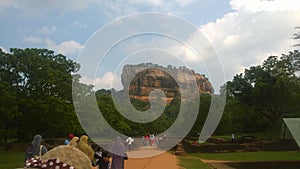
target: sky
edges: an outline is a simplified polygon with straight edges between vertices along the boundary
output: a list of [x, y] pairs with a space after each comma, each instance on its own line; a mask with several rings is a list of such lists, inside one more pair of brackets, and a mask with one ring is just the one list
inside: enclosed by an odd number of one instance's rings
[[[49, 1], [33, 0], [0, 0], [0, 48], [7, 53], [10, 48], [45, 48], [50, 49], [80, 63], [84, 60], [89, 60], [85, 54], [92, 41], [99, 40], [105, 47], [105, 41], [101, 41], [98, 37], [120, 38], [118, 33], [129, 30], [123, 29], [128, 17], [150, 12], [177, 17], [177, 25], [175, 31], [181, 30], [181, 35], [175, 33], [171, 35], [190, 36], [181, 40], [197, 49], [198, 43], [200, 48], [208, 44], [212, 47], [213, 55], [203, 52], [199, 54], [200, 60], [184, 43], [179, 43], [168, 36], [159, 36], [155, 34], [145, 34], [123, 39], [113, 47], [109, 49], [107, 55], [98, 58], [97, 65], [91, 76], [82, 76], [82, 82], [94, 84], [96, 89], [104, 88], [109, 90], [112, 86], [117, 89], [121, 89], [120, 76], [121, 67], [125, 64], [138, 63], [139, 58], [151, 55], [151, 59], [145, 59], [161, 65], [173, 64], [170, 60], [174, 60], [175, 66], [186, 65], [197, 72], [206, 76], [211, 81], [216, 91], [227, 81], [232, 80], [234, 75], [244, 72], [245, 68], [261, 64], [270, 55], [280, 56], [296, 49], [293, 45], [297, 42], [291, 38], [296, 31], [295, 27], [300, 26], [300, 0], [294, 0], [174, 0], [170, 1], [156, 0], [129, 0], [125, 1], [117, 0], [53, 0]], [[156, 29], [164, 26], [168, 27], [168, 22], [164, 23], [158, 20], [149, 19], [149, 29]], [[118, 29], [109, 31], [104, 34], [105, 28], [112, 28], [118, 24], [122, 25]], [[196, 31], [195, 35], [183, 31], [193, 27]], [[145, 24], [145, 20], [132, 24], [141, 29], [141, 24]], [[204, 36], [197, 40], [198, 35]]]

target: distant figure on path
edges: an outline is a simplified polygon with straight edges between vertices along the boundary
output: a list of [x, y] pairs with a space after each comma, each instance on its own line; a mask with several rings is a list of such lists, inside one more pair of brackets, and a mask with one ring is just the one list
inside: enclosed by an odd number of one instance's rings
[[132, 144], [134, 141], [135, 140], [131, 137], [129, 137], [126, 139], [127, 147], [128, 151], [131, 151], [132, 145]]
[[43, 145], [42, 144], [42, 136], [40, 135], [36, 135], [33, 137], [33, 141], [32, 141], [30, 146], [26, 149], [25, 156], [25, 161], [32, 158], [39, 157], [40, 157], [47, 152], [47, 148]]
[[150, 138], [148, 134], [147, 135], [146, 134], [144, 138], [145, 142], [145, 145], [148, 146], [150, 145]]
[[155, 146], [155, 135], [154, 134], [150, 134], [150, 146]]
[[233, 132], [231, 135], [231, 141], [232, 143], [235, 142], [235, 134]]
[[110, 151], [112, 159], [111, 169], [124, 169], [124, 161], [125, 147], [123, 143], [122, 144], [122, 140], [121, 137], [116, 137], [115, 141], [112, 146]]

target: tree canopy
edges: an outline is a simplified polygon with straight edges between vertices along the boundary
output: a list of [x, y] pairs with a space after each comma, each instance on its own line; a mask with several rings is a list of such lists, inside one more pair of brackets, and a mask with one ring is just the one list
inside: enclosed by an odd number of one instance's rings
[[1, 125], [2, 123], [1, 133], [5, 138], [16, 137], [22, 140], [26, 140], [32, 137], [33, 134], [40, 133], [49, 137], [55, 137], [64, 135], [70, 131], [81, 130], [72, 104], [72, 74], [77, 72], [79, 68], [79, 65], [71, 60], [66, 59], [66, 57], [60, 54], [57, 55], [52, 51], [45, 49], [11, 49], [9, 54], [0, 50], [0, 82], [2, 98], [1, 99]]
[[[294, 117], [300, 115], [300, 110], [298, 104], [295, 104], [299, 98], [300, 91], [299, 88], [299, 79], [295, 74], [298, 68], [294, 66], [295, 61], [300, 55], [298, 51], [288, 53], [288, 55], [282, 55], [280, 58], [276, 56], [271, 56], [264, 61], [262, 65], [253, 66], [245, 70], [243, 74], [235, 75], [232, 81], [227, 82], [226, 87], [227, 87], [228, 101], [226, 107], [234, 103], [235, 107], [230, 108], [231, 113], [241, 117], [241, 121], [246, 125], [248, 120], [252, 120], [252, 126], [260, 126], [264, 128], [260, 130], [266, 130], [274, 127], [280, 123], [283, 117]], [[267, 121], [257, 120], [256, 116]], [[244, 115], [245, 114], [248, 119], [242, 119]]]

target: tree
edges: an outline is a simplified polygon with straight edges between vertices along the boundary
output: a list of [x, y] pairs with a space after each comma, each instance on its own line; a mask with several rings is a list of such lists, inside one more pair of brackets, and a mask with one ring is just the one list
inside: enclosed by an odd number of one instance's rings
[[282, 55], [281, 59], [276, 56], [271, 56], [260, 66], [253, 66], [245, 70], [244, 74], [236, 75], [232, 82], [227, 82], [227, 92], [228, 96], [237, 100], [239, 104], [241, 104], [244, 110], [249, 113], [248, 116], [252, 113], [257, 113], [268, 121], [268, 126], [266, 126], [266, 129], [270, 129], [276, 126], [284, 116], [287, 116], [291, 113], [297, 111], [295, 106], [289, 104], [294, 101], [295, 89], [300, 84], [297, 84], [297, 79], [295, 75], [295, 70], [292, 64], [291, 56], [296, 53], [291, 53], [288, 55]]
[[0, 120], [1, 126], [0, 133], [3, 137], [2, 136], [3, 140], [0, 140], [0, 142], [2, 141], [7, 144], [8, 139], [15, 136], [16, 134], [17, 129], [18, 119], [20, 116], [20, 112], [18, 111], [17, 100], [17, 94], [16, 89], [14, 85], [20, 82], [17, 76], [17, 73], [14, 66], [12, 66], [15, 60], [15, 58], [11, 57], [9, 54], [5, 53], [0, 49], [0, 91], [1, 95], [0, 100], [1, 105], [0, 110]]
[[14, 134], [18, 136], [21, 139], [31, 139], [32, 135], [36, 133], [40, 133], [47, 137], [52, 137], [63, 136], [76, 126], [79, 127], [79, 124], [75, 114], [72, 102], [72, 74], [76, 73], [79, 69], [79, 65], [71, 60], [66, 59], [66, 57], [60, 54], [54, 54], [54, 52], [46, 49], [17, 49], [15, 48], [10, 50], [10, 53], [0, 52], [0, 72], [1, 78], [0, 84], [4, 87], [0, 90], [5, 90], [4, 99], [0, 101], [2, 106], [7, 100], [11, 100], [11, 105], [7, 104], [2, 111], [9, 115], [5, 115], [3, 120], [8, 122], [13, 120], [13, 123], [9, 123], [10, 127], [14, 127], [18, 129]]
[[[293, 39], [296, 40], [300, 40], [300, 31], [297, 32], [293, 34]], [[300, 30], [300, 27], [299, 26], [294, 28], [297, 30]], [[300, 43], [297, 43], [293, 46], [300, 46]]]
[[9, 138], [14, 137], [17, 130], [17, 120], [19, 116], [20, 118], [20, 113], [17, 106], [16, 101], [16, 93], [12, 87], [6, 82], [0, 81], [0, 91], [1, 95], [0, 100], [1, 105], [0, 108], [0, 122], [1, 126], [0, 133], [2, 136], [3, 140], [5, 144], [7, 143]]
[[199, 111], [197, 117], [197, 118], [191, 130], [188, 135], [192, 137], [197, 137], [197, 134], [200, 133], [206, 120], [210, 107], [211, 103], [211, 95], [207, 94], [201, 94], [200, 97]]

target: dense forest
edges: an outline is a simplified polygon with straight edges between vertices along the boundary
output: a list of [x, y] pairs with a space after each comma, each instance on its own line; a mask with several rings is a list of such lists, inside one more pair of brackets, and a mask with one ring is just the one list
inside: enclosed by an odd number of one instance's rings
[[[35, 133], [40, 133], [46, 138], [66, 137], [67, 134], [71, 132], [78, 135], [84, 133], [75, 113], [72, 96], [72, 83], [79, 83], [80, 76], [78, 74], [80, 65], [60, 54], [56, 54], [52, 51], [45, 49], [19, 49], [13, 48], [7, 54], [0, 49], [0, 124], [1, 144], [16, 141], [29, 141]], [[253, 66], [241, 73], [234, 76], [232, 81], [228, 81], [220, 90], [220, 94], [226, 94], [227, 98], [224, 113], [220, 123], [214, 134], [219, 135], [226, 135], [233, 132], [238, 133], [276, 133], [280, 132], [282, 125], [282, 119], [285, 117], [300, 117], [300, 88], [299, 77], [296, 76], [300, 69], [300, 52], [295, 51], [279, 56], [269, 56], [261, 65]], [[122, 116], [117, 110], [114, 105], [111, 94], [113, 90], [103, 90], [93, 91], [91, 86], [80, 84], [83, 88], [96, 96], [97, 102], [100, 109], [107, 122], [118, 131], [126, 135], [139, 136], [149, 132], [159, 133], [165, 131], [174, 121], [177, 117], [182, 101], [176, 97], [165, 109], [161, 116], [153, 121], [146, 124], [142, 124], [130, 121]], [[204, 123], [209, 110], [212, 96], [208, 94], [200, 94], [200, 100], [194, 100], [200, 103], [198, 116], [195, 123], [188, 136], [197, 136], [201, 129]], [[151, 104], [132, 99], [131, 101], [135, 108], [139, 110], [147, 110]]]

